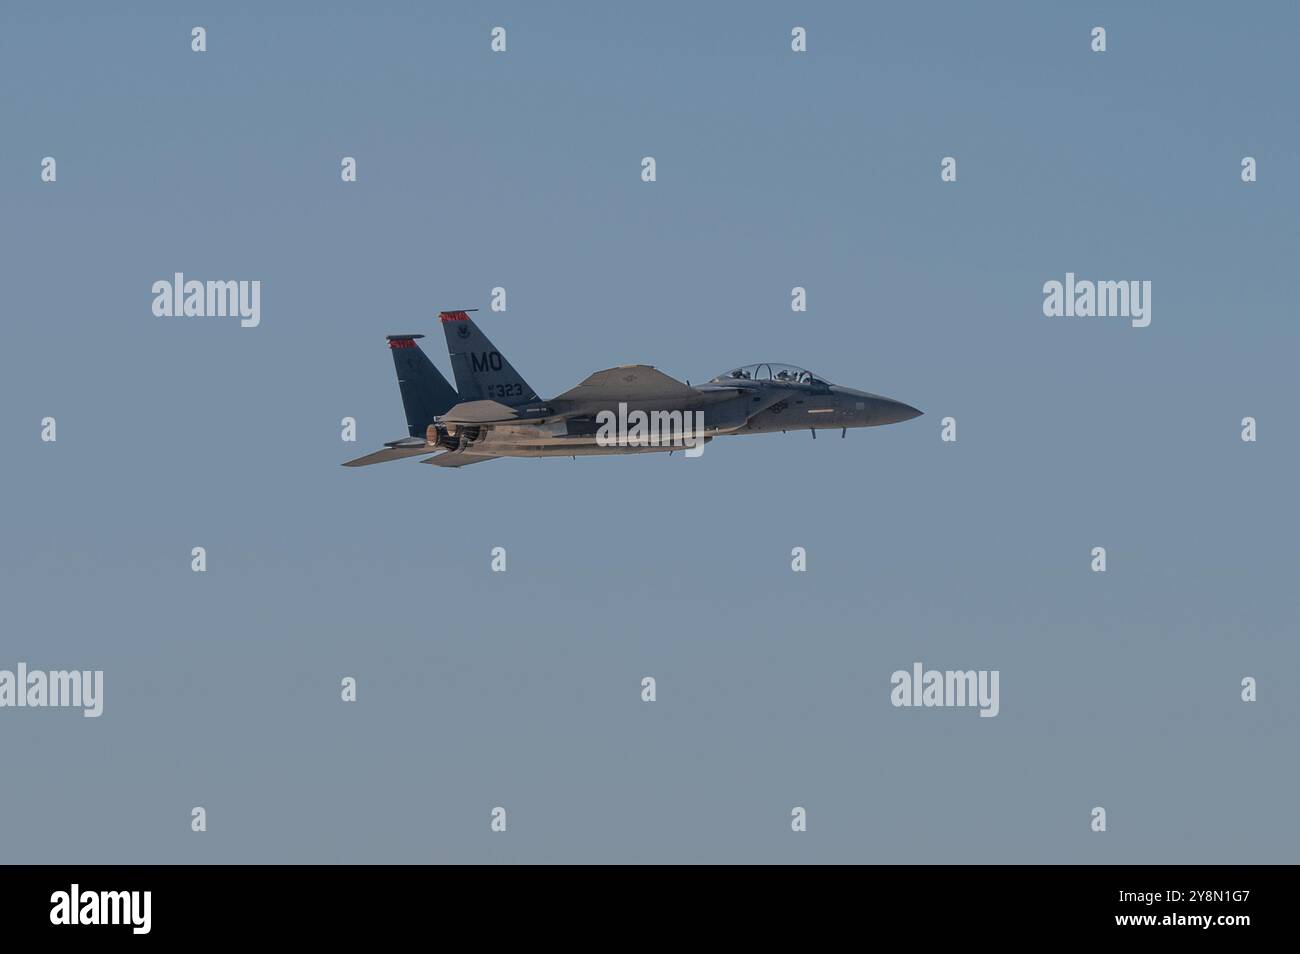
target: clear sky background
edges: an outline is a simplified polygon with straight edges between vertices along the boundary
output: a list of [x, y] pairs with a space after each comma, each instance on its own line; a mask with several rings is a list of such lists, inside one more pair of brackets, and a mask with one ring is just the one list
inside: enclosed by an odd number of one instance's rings
[[[1289, 862], [1297, 861], [1297, 353], [1296, 10], [1291, 4], [161, 3], [5, 4], [0, 19], [0, 247], [6, 313], [0, 327], [0, 431], [3, 435], [0, 667], [104, 669], [105, 713], [96, 721], [66, 710], [0, 710], [0, 862], [430, 861]], [[739, 363], [782, 360], [919, 407], [926, 416], [890, 428], [719, 439], [700, 457], [496, 461], [453, 472], [403, 461], [354, 471], [338, 464], [407, 433], [384, 334], [423, 331], [429, 356], [449, 374], [436, 311], [477, 306], [485, 330], [539, 393], [558, 394], [597, 369], [639, 361], [696, 383]], [[1001, 715], [891, 707], [889, 676], [917, 660], [932, 668], [1001, 670]], [[261, 280], [262, 325], [153, 317], [151, 284], [179, 270], [191, 278]], [[1079, 278], [1152, 281], [1152, 325], [1042, 317], [1043, 282]], [[495, 285], [508, 288], [508, 312], [486, 311]], [[957, 157], [958, 182], [940, 183], [939, 159]], [[508, 548], [508, 573], [489, 572], [492, 547]], [[808, 313], [790, 312], [792, 286], [808, 288]], [[792, 26], [807, 27], [809, 52], [790, 52]], [[340, 181], [341, 157], [357, 157], [359, 182]], [[208, 572], [190, 572], [191, 547], [207, 547]], [[1108, 548], [1108, 572], [1089, 571], [1092, 547]], [[808, 809], [808, 832], [790, 832], [791, 807]], [[194, 25], [208, 28], [208, 53], [189, 50]], [[489, 832], [492, 807], [507, 808], [509, 831]], [[488, 50], [495, 25], [508, 29], [508, 53]], [[1108, 28], [1108, 53], [1088, 49], [1095, 25]], [[790, 572], [791, 547], [807, 548], [808, 572]], [[207, 808], [208, 832], [190, 832], [191, 807]], [[58, 182], [39, 181], [43, 156], [58, 159]], [[341, 418], [358, 419], [358, 443], [340, 441]], [[58, 419], [57, 443], [39, 441], [42, 417]], [[1242, 677], [1258, 679], [1259, 702], [1240, 701]], [[1240, 182], [1245, 155], [1259, 160], [1259, 182]], [[644, 675], [658, 679], [658, 702], [639, 701]], [[356, 705], [338, 698], [346, 675], [360, 683]], [[1092, 807], [1106, 807], [1108, 832], [1089, 831]], [[958, 419], [958, 442], [939, 441], [943, 417]], [[1245, 415], [1258, 418], [1258, 442], [1239, 439]], [[658, 159], [658, 182], [639, 179], [645, 155]]]

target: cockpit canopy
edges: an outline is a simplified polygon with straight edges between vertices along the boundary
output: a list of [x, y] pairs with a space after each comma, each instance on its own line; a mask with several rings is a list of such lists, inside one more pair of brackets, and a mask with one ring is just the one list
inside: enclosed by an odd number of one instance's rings
[[709, 383], [725, 383], [730, 380], [750, 380], [821, 386], [828, 386], [828, 382], [821, 379], [810, 371], [786, 364], [772, 363], [762, 363], [735, 368], [717, 376]]

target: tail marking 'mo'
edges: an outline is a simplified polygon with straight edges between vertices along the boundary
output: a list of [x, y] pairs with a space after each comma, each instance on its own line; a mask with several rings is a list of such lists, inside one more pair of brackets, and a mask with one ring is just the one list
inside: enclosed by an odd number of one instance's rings
[[462, 401], [491, 400], [513, 406], [538, 399], [536, 393], [524, 380], [469, 316], [470, 310], [442, 311], [439, 316], [444, 329], [457, 388]]

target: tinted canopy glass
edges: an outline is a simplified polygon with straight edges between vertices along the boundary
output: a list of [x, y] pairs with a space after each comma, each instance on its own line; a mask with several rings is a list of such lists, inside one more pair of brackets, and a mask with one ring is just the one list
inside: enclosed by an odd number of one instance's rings
[[762, 363], [738, 367], [723, 373], [712, 379], [712, 383], [724, 383], [729, 380], [738, 380], [774, 381], [782, 383], [807, 384], [825, 384], [826, 382], [807, 370], [791, 365], [779, 363]]

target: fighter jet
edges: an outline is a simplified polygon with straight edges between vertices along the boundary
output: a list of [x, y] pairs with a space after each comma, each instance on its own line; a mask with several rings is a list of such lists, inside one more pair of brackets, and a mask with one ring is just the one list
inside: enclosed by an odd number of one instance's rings
[[343, 464], [352, 467], [429, 454], [422, 463], [455, 468], [503, 457], [577, 456], [653, 452], [691, 451], [720, 436], [808, 430], [841, 429], [900, 423], [923, 413], [900, 401], [830, 383], [810, 371], [787, 364], [763, 363], [736, 367], [696, 387], [673, 378], [647, 365], [623, 365], [594, 373], [572, 389], [547, 400], [540, 398], [469, 316], [471, 309], [440, 312], [456, 385], [454, 390], [417, 344], [420, 334], [388, 334], [408, 428], [408, 437], [386, 443], [383, 449]]

